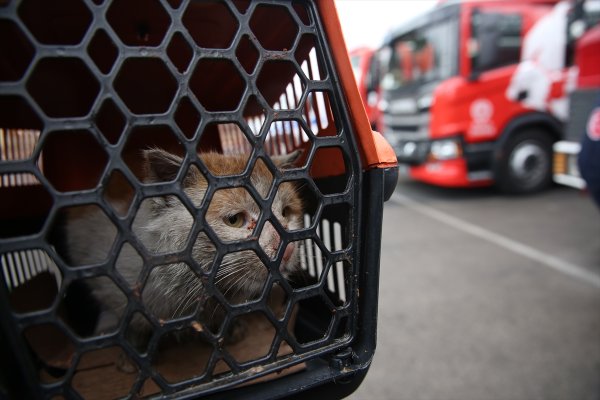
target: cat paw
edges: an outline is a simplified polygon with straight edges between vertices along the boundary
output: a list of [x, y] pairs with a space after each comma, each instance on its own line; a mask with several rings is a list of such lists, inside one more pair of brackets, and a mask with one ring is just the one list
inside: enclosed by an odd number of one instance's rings
[[125, 353], [121, 352], [116, 362], [117, 371], [118, 370], [126, 374], [132, 374], [138, 372], [138, 369], [135, 363], [134, 363], [127, 357]]

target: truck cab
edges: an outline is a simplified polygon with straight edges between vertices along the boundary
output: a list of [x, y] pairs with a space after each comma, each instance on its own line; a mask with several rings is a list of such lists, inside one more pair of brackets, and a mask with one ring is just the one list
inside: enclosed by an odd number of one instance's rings
[[352, 67], [360, 95], [372, 129], [378, 131], [378, 123], [381, 113], [378, 105], [380, 97], [379, 82], [379, 73], [377, 59], [377, 50], [367, 47], [359, 47], [349, 51], [349, 55]]
[[543, 189], [552, 182], [552, 144], [561, 138], [563, 122], [567, 115], [565, 45], [554, 31], [564, 29], [568, 5], [554, 1], [473, 1], [446, 1], [428, 13], [400, 27], [389, 34], [380, 53], [380, 61], [384, 70], [381, 81], [384, 134], [395, 149], [399, 162], [407, 165], [411, 177], [430, 184], [449, 187], [470, 187], [496, 185], [505, 192], [528, 193]]
[[556, 183], [579, 189], [586, 189], [586, 184], [578, 165], [578, 158], [581, 151], [582, 143], [585, 144], [585, 136], [594, 141], [600, 140], [600, 109], [600, 0], [577, 0], [573, 6], [569, 18], [568, 34], [569, 46], [569, 56], [574, 69], [577, 73], [576, 88], [569, 94], [570, 104], [570, 117], [565, 130], [565, 138], [553, 145], [554, 155], [554, 171], [553, 178]]

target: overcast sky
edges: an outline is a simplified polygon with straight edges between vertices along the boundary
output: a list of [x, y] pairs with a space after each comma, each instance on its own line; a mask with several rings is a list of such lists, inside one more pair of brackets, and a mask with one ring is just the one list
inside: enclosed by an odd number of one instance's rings
[[361, 46], [378, 47], [389, 30], [410, 19], [425, 12], [435, 6], [438, 0], [335, 0], [338, 13], [348, 50]]

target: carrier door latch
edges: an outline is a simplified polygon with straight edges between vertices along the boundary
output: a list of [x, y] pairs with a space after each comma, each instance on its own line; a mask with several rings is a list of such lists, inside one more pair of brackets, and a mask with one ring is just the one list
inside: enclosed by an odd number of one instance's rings
[[331, 368], [341, 372], [352, 372], [354, 369], [350, 366], [357, 361], [358, 357], [353, 351], [351, 347], [347, 347], [347, 348], [336, 354], [331, 358], [330, 364]]

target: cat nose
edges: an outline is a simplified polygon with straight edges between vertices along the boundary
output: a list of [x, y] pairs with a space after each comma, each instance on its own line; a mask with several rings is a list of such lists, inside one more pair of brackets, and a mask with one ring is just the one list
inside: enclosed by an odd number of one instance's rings
[[289, 243], [286, 247], [285, 252], [284, 250], [283, 261], [287, 262], [288, 261], [289, 261], [293, 253], [295, 247], [294, 243]]

